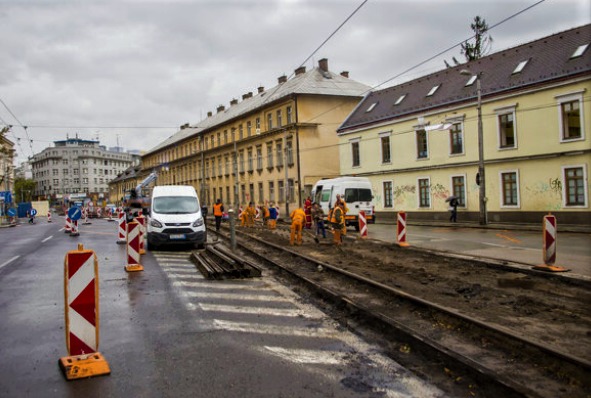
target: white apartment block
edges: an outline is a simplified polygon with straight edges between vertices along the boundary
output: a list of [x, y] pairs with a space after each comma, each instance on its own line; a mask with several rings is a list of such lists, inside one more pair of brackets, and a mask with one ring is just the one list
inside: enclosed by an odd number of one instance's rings
[[108, 190], [108, 183], [133, 164], [137, 156], [128, 153], [107, 150], [105, 146], [100, 145], [99, 141], [85, 140], [77, 138], [69, 138], [61, 141], [54, 141], [55, 146], [46, 148], [41, 153], [34, 155], [31, 161], [33, 177], [37, 184], [35, 195], [48, 198], [64, 195], [84, 193], [88, 194], [103, 193], [107, 196]]

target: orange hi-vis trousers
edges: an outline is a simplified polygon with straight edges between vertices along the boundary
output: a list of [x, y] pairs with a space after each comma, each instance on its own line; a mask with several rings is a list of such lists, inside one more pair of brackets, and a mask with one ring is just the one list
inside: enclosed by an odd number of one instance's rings
[[277, 220], [271, 219], [269, 219], [267, 223], [268, 228], [271, 229], [275, 229], [276, 227]]
[[303, 221], [299, 220], [297, 220], [292, 222], [291, 227], [290, 241], [290, 245], [294, 245], [294, 240], [297, 245], [301, 245], [302, 243], [302, 235]]

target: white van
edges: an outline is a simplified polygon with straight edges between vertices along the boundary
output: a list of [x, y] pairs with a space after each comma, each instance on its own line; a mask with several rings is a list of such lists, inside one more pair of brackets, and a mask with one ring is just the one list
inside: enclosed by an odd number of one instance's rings
[[149, 248], [156, 248], [161, 245], [192, 244], [198, 248], [203, 248], [207, 239], [206, 226], [202, 214], [198, 196], [193, 186], [155, 186], [152, 191], [150, 217], [147, 230]]
[[345, 201], [348, 208], [346, 215], [346, 226], [353, 225], [357, 230], [359, 229], [358, 216], [360, 210], [364, 210], [367, 223], [375, 223], [375, 218], [372, 188], [370, 181], [364, 177], [357, 177], [345, 176], [332, 179], [324, 179], [317, 182], [312, 189], [312, 201], [319, 203], [325, 214], [328, 215], [329, 209], [333, 207], [338, 193]]

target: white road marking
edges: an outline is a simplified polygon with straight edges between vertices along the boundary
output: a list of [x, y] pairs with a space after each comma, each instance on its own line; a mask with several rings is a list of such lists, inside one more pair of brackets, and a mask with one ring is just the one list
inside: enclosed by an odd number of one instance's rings
[[277, 347], [263, 346], [266, 350], [288, 361], [303, 364], [317, 364], [336, 365], [344, 363], [346, 359], [350, 356], [349, 352], [326, 351], [318, 350], [292, 349]]
[[53, 234], [52, 236], [50, 236], [46, 238], [43, 240], [42, 239], [42, 243], [44, 243], [49, 240], [53, 238]]
[[259, 294], [261, 295], [253, 294], [234, 294], [230, 292], [210, 293], [212, 292], [193, 292], [187, 291], [182, 293], [188, 297], [194, 298], [207, 299], [237, 300], [252, 301], [258, 301], [267, 303], [270, 302], [290, 302], [287, 298], [281, 297]]
[[213, 323], [217, 329], [226, 331], [259, 334], [288, 336], [326, 338], [337, 339], [340, 337], [340, 333], [335, 330], [322, 327], [300, 328], [289, 326], [268, 325], [257, 323], [249, 323], [228, 321], [224, 320], [214, 319]]
[[270, 308], [233, 305], [210, 304], [204, 303], [199, 303], [198, 306], [205, 311], [226, 313], [260, 315], [265, 315], [287, 317], [299, 317], [307, 319], [312, 319], [312, 316], [299, 309], [292, 309]]
[[7, 265], [20, 257], [20, 255], [18, 255], [14, 257], [0, 265], [0, 269], [1, 269]]

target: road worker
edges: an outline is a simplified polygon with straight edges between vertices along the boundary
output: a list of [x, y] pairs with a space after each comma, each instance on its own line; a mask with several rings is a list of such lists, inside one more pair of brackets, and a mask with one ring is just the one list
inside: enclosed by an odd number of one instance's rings
[[249, 202], [249, 204], [244, 211], [244, 216], [245, 226], [250, 228], [254, 226], [254, 222], [256, 214], [256, 211], [254, 207], [253, 202]]
[[264, 203], [264, 204], [261, 205], [261, 208], [263, 220], [263, 227], [266, 226], [268, 226], [270, 215], [270, 213], [268, 205]]
[[295, 245], [302, 245], [302, 231], [306, 218], [306, 214], [302, 208], [298, 208], [293, 210], [290, 216], [292, 221], [291, 226], [290, 243], [293, 247], [295, 241]]
[[221, 224], [223, 216], [224, 208], [222, 201], [218, 198], [216, 202], [213, 207], [213, 209], [215, 220], [215, 225], [216, 231], [219, 231], [220, 229]]
[[344, 204], [339, 201], [335, 206], [331, 214], [330, 222], [334, 232], [333, 239], [335, 245], [339, 247], [342, 243], [342, 237], [346, 232], [345, 220], [344, 209], [343, 211]]
[[276, 227], [278, 215], [279, 214], [276, 207], [271, 202], [268, 210], [269, 212], [269, 216], [268, 225], [269, 229], [274, 230]]

